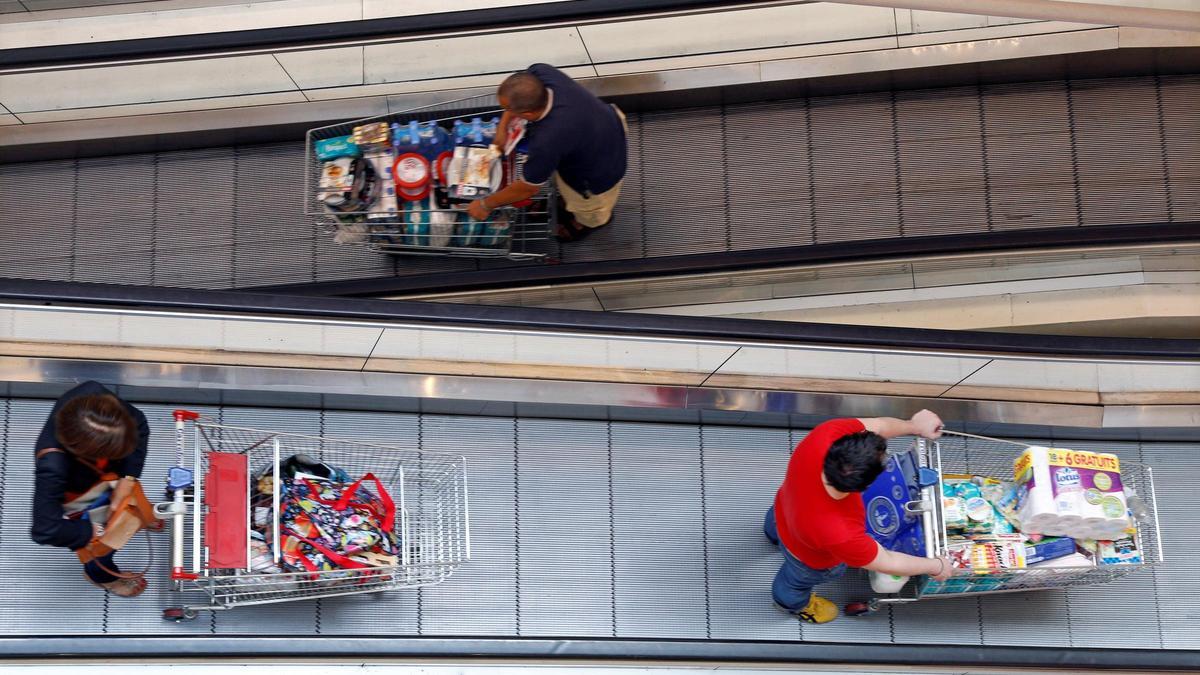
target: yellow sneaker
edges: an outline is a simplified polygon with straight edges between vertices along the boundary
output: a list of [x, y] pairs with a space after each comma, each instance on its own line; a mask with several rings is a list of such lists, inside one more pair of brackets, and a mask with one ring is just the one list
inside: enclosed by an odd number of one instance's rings
[[818, 596], [814, 594], [805, 608], [793, 614], [805, 622], [816, 624], [822, 624], [830, 622], [837, 618], [839, 611], [837, 605], [826, 599]]

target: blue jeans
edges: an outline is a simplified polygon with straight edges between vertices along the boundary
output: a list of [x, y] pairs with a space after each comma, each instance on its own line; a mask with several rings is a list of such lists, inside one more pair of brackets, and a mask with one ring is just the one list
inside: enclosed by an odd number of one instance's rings
[[842, 577], [848, 567], [844, 563], [828, 569], [815, 569], [802, 562], [789, 552], [779, 539], [776, 525], [774, 508], [770, 507], [766, 514], [763, 527], [764, 535], [784, 554], [784, 562], [773, 580], [772, 593], [774, 601], [789, 612], [795, 613], [804, 609], [809, 604], [814, 586]]

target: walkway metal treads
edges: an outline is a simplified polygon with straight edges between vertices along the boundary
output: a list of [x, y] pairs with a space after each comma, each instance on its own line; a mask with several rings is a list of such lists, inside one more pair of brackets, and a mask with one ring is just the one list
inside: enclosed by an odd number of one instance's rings
[[[1200, 75], [1009, 84], [814, 98], [630, 114], [630, 168], [612, 226], [575, 245], [548, 244], [551, 254], [565, 262], [627, 259], [873, 239], [1055, 227], [1200, 220]], [[211, 288], [226, 288], [470, 270], [512, 263], [389, 257], [354, 246], [337, 246], [302, 214], [303, 142], [287, 143], [0, 165], [0, 221], [5, 227], [0, 276]]]
[[[69, 552], [34, 546], [28, 536], [34, 439], [53, 401], [0, 399], [0, 487], [0, 591], [8, 601], [0, 619], [0, 637], [73, 634], [275, 636], [424, 636], [626, 638], [812, 641], [873, 644], [1031, 645], [1144, 649], [1200, 649], [1200, 636], [1190, 618], [1200, 615], [1198, 546], [1194, 534], [1200, 530], [1200, 447], [1188, 444], [1072, 441], [1072, 448], [1112, 451], [1155, 467], [1166, 562], [1152, 573], [1135, 574], [1104, 587], [927, 601], [821, 626], [802, 625], [772, 608], [768, 588], [780, 558], [760, 532], [761, 517], [782, 474], [790, 449], [804, 430], [614, 422], [222, 407], [200, 410], [224, 423], [372, 441], [468, 455], [474, 559], [442, 585], [413, 591], [234, 609], [178, 625], [161, 621], [160, 610], [173, 602], [160, 575], [141, 599], [112, 598], [88, 585]], [[171, 406], [143, 405], [153, 430], [145, 477], [152, 485], [173, 460]], [[866, 594], [865, 580], [855, 574], [826, 590], [839, 603]], [[141, 540], [117, 559], [132, 567], [146, 555]], [[155, 535], [156, 569], [165, 569], [166, 535]]]

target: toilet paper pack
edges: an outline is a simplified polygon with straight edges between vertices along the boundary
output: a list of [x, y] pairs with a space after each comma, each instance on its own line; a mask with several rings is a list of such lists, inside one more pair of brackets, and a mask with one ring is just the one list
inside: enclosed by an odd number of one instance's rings
[[1018, 487], [1018, 512], [1023, 532], [1063, 536], [1076, 536], [1100, 530], [1117, 530], [1128, 526], [1123, 488], [1121, 483], [1119, 461], [1116, 455], [1036, 446], [1031, 446], [1014, 461], [1014, 474]]

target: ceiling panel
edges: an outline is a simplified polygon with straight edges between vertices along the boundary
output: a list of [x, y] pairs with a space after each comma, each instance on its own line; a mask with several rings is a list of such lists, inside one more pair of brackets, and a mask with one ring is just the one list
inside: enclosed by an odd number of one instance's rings
[[80, 120], [193, 111], [211, 110], [229, 108], [240, 108], [291, 103], [301, 103], [305, 101], [304, 95], [297, 91], [240, 96], [219, 97], [197, 100], [169, 101], [156, 103], [136, 104], [90, 108], [21, 113], [21, 120], [26, 124], [72, 120]]
[[393, 0], [362, 0], [363, 19], [367, 19], [400, 16], [410, 16], [451, 11], [460, 11], [541, 4], [560, 1], [558, 0], [455, 0], [451, 2], [444, 0], [408, 0], [404, 3]]
[[364, 59], [364, 46], [342, 48], [276, 53], [275, 55], [286, 71], [301, 89], [310, 89], [358, 85], [363, 85]]
[[596, 69], [600, 76], [660, 71], [721, 65], [804, 57], [845, 52], [890, 49], [897, 47], [896, 37], [881, 37], [868, 39], [761, 49], [741, 50], [706, 54], [625, 61], [597, 64]]
[[109, 14], [0, 24], [0, 43], [7, 48], [34, 47], [59, 44], [71, 44], [241, 30], [287, 26], [319, 24], [361, 19], [361, 6], [359, 2], [331, 2], [327, 0], [280, 0], [275, 2], [244, 3], [241, 7], [220, 6], [191, 8], [172, 11], [142, 11], [134, 13]]
[[[415, 94], [437, 95], [433, 103], [455, 100], [490, 92], [501, 80], [501, 75], [484, 75], [459, 78], [450, 78], [412, 82], [396, 82], [368, 85], [306, 90], [305, 93], [310, 100], [334, 100], [373, 96], [402, 96], [408, 100]], [[388, 102], [393, 103], [389, 97]]]
[[464, 76], [515, 71], [537, 62], [553, 63], [561, 67], [590, 64], [588, 53], [574, 28], [558, 28], [500, 34], [470, 36], [371, 46], [366, 47], [365, 85], [401, 81], [416, 81], [457, 76]]
[[1076, 391], [1097, 391], [1099, 384], [1098, 370], [1096, 363], [1009, 360], [995, 359], [960, 383], [966, 386], [1011, 387], [1042, 389], [1058, 389]]
[[691, 55], [730, 50], [766, 48], [892, 35], [896, 32], [894, 9], [817, 3], [612, 23], [580, 27], [592, 58], [599, 62]]
[[907, 382], [953, 385], [986, 363], [987, 359], [967, 357], [913, 355], [865, 352], [743, 347], [716, 371], [721, 375], [749, 375]]
[[168, 101], [192, 100], [235, 95], [282, 92], [297, 88], [279, 64], [270, 54], [166, 63], [141, 64], [100, 68], [0, 75], [0, 103], [15, 113]]

